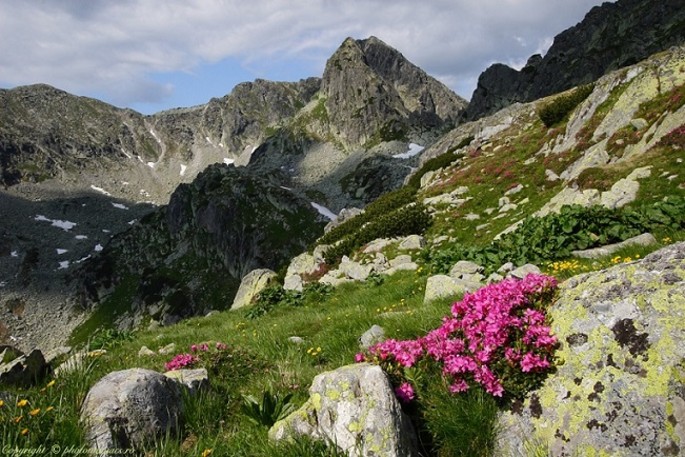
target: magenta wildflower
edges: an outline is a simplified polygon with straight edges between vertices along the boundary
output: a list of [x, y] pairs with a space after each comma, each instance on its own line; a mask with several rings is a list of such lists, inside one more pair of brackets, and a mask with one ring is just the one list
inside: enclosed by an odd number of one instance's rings
[[402, 402], [406, 403], [410, 403], [415, 397], [415, 393], [413, 388], [411, 384], [407, 382], [403, 382], [399, 387], [395, 388], [395, 394]]
[[[502, 396], [505, 390], [502, 381], [504, 372], [494, 371], [496, 366], [500, 370], [518, 370], [523, 373], [540, 372], [551, 367], [551, 356], [558, 341], [546, 324], [546, 315], [533, 307], [541, 297], [548, 297], [557, 285], [553, 277], [531, 274], [522, 280], [511, 278], [484, 287], [473, 293], [466, 293], [462, 300], [451, 305], [452, 315], [444, 318], [441, 326], [420, 339], [403, 341], [387, 340], [370, 348], [369, 353], [381, 363], [390, 362], [405, 368], [414, 367], [421, 359], [428, 358], [442, 364], [443, 374], [450, 379], [450, 391], [454, 393], [466, 391], [470, 382], [478, 383], [493, 396]], [[357, 362], [367, 359], [362, 353], [354, 357]], [[396, 389], [410, 388], [411, 384], [405, 383]], [[501, 360], [506, 360], [506, 364], [497, 364]]]
[[171, 361], [166, 363], [165, 366], [166, 370], [169, 371], [190, 367], [199, 360], [198, 358], [190, 354], [177, 354]]

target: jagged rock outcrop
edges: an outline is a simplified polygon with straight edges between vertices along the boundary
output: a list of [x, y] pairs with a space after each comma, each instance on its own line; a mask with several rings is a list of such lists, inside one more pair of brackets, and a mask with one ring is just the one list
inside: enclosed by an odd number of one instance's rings
[[400, 53], [374, 36], [364, 40], [346, 39], [339, 48], [327, 62], [323, 77], [321, 90], [328, 119], [338, 130], [337, 134], [346, 144], [360, 144], [406, 138], [410, 134], [450, 125], [456, 121], [460, 112], [465, 106], [465, 101], [410, 62]]
[[503, 64], [494, 64], [481, 74], [478, 84], [466, 112], [466, 118], [472, 120], [495, 112], [515, 102], [527, 102], [593, 81], [610, 71], [636, 63], [654, 53], [685, 42], [685, 10], [680, 0], [667, 0], [656, 2], [649, 0], [619, 0], [614, 3], [607, 2], [592, 9], [580, 23], [556, 36], [553, 44], [544, 57], [538, 55], [532, 56], [521, 70], [517, 71]]
[[403, 412], [386, 375], [379, 366], [364, 363], [342, 367], [334, 371], [323, 373], [315, 377], [309, 390], [310, 398], [300, 409], [274, 425], [269, 432], [269, 438], [276, 440], [287, 439], [304, 435], [334, 444], [349, 455], [356, 457], [408, 457], [417, 455], [416, 448], [416, 436], [408, 417]]
[[557, 372], [547, 378], [542, 387], [530, 393], [524, 402], [501, 416], [500, 448], [496, 455], [515, 456], [542, 452], [546, 455], [681, 455], [685, 434], [685, 387], [684, 380], [685, 340], [685, 243], [678, 243], [654, 252], [638, 262], [623, 264], [602, 271], [580, 275], [561, 284], [559, 298], [549, 310], [553, 331], [562, 343], [556, 357], [563, 362], [557, 366]]
[[115, 237], [103, 251], [75, 274], [83, 306], [104, 301], [122, 283], [130, 302], [126, 307], [134, 316], [119, 324], [123, 327], [135, 326], [146, 315], [164, 323], [165, 316], [170, 319], [206, 312], [208, 303], [231, 304], [241, 278], [251, 271], [260, 268], [276, 269], [323, 232], [323, 220], [307, 200], [267, 179], [255, 176], [247, 169], [215, 164], [201, 173], [193, 183], [181, 185], [173, 194], [168, 205], [147, 216], [125, 233]]

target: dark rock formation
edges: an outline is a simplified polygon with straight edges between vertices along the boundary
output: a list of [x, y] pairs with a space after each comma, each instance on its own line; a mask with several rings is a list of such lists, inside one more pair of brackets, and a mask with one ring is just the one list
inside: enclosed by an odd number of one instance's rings
[[580, 85], [592, 82], [608, 72], [636, 63], [650, 55], [685, 41], [685, 9], [681, 0], [667, 0], [656, 2], [649, 0], [619, 0], [614, 3], [605, 3], [592, 9], [580, 23], [556, 36], [552, 46], [544, 57], [537, 55], [531, 57], [524, 68], [518, 71], [501, 64], [494, 64], [481, 74], [478, 84], [466, 112], [466, 118], [472, 120], [495, 112], [515, 102], [527, 102]]
[[180, 185], [170, 198], [170, 203], [145, 217], [128, 231], [112, 239], [103, 252], [84, 264], [74, 275], [83, 306], [87, 307], [99, 302], [111, 307], [124, 296], [127, 303], [124, 311], [135, 311], [122, 327], [136, 325], [147, 316], [163, 321], [207, 312], [207, 305], [223, 304], [229, 307], [242, 277], [256, 268], [277, 268], [298, 253], [324, 231], [321, 217], [307, 200], [278, 185], [278, 181], [256, 176], [247, 169], [217, 164], [210, 167], [198, 176], [193, 183]]

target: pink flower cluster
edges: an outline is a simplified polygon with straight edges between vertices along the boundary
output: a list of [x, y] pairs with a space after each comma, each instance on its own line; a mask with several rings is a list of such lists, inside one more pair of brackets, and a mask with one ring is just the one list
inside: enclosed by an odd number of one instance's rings
[[177, 354], [171, 361], [166, 363], [165, 367], [167, 371], [177, 370], [193, 366], [199, 359], [197, 357], [190, 354]]
[[[543, 312], [535, 308], [544, 296], [552, 294], [556, 286], [556, 278], [532, 274], [521, 280], [511, 278], [484, 287], [473, 293], [466, 294], [462, 300], [453, 304], [450, 316], [445, 317], [441, 326], [416, 340], [399, 341], [390, 339], [369, 348], [370, 355], [381, 362], [395, 362], [405, 368], [413, 367], [422, 359], [427, 358], [441, 364], [443, 373], [450, 381], [450, 391], [454, 393], [466, 391], [472, 382], [482, 385], [491, 395], [501, 397], [505, 391], [502, 380], [506, 371], [514, 370], [525, 373], [543, 371], [551, 367], [550, 359], [558, 341], [545, 323], [546, 317]], [[409, 399], [407, 387], [403, 384], [397, 394], [399, 398]], [[358, 354], [355, 360], [361, 361], [366, 359], [366, 355]]]
[[[189, 347], [192, 354], [177, 354], [171, 361], [166, 363], [165, 367], [167, 371], [177, 370], [179, 369], [191, 367], [200, 361], [200, 357], [204, 353], [209, 353], [210, 348], [208, 343], [203, 343], [199, 344], [193, 344]], [[217, 351], [222, 351], [228, 349], [227, 344], [220, 342], [216, 342], [215, 347]], [[197, 354], [199, 355], [192, 355]]]

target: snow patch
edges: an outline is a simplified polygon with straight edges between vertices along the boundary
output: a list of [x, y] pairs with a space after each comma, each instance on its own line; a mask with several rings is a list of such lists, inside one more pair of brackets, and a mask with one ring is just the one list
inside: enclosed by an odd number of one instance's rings
[[92, 255], [88, 255], [74, 262], [75, 263], [79, 264], [86, 260], [87, 260], [92, 257], [90, 256]]
[[124, 148], [121, 148], [121, 152], [128, 158], [131, 159], [132, 157], [132, 155], [127, 152]]
[[101, 252], [103, 250], [103, 246], [102, 245], [98, 243], [94, 248], [94, 251], [97, 252]]
[[61, 255], [69, 251], [67, 249], [57, 248], [56, 251], [58, 255]]
[[335, 220], [337, 216], [331, 211], [327, 208], [321, 205], [314, 202], [310, 202], [310, 203], [319, 213], [320, 214], [331, 220]]
[[234, 159], [224, 158], [223, 161], [224, 164], [229, 165], [233, 164], [235, 161]]
[[78, 224], [73, 222], [60, 220], [53, 220], [48, 218], [43, 215], [38, 215], [34, 217], [34, 221], [43, 221], [50, 222], [52, 226], [58, 227], [64, 229], [62, 230], [68, 231]]
[[282, 186], [279, 186], [280, 188], [288, 191], [292, 191], [292, 188], [291, 188], [284, 186], [280, 185]]
[[136, 220], [137, 219], [134, 219], [130, 221], [129, 220], [128, 224], [131, 225], [135, 224]]
[[152, 129], [149, 130], [149, 131], [153, 137], [154, 137], [158, 144], [161, 144], [161, 139], [157, 136], [156, 132]]
[[186, 172], [187, 166], [183, 164], [181, 164], [180, 167], [180, 176], [184, 176], [185, 172]]
[[7, 281], [0, 281], [0, 288], [1, 288], [5, 287], [7, 283], [5, 282]]
[[69, 268], [70, 262], [71, 261], [68, 260], [64, 261], [60, 261], [59, 264], [58, 270], [65, 269]]
[[408, 151], [403, 153], [392, 155], [393, 158], [403, 159], [407, 159], [415, 156], [422, 152], [425, 148], [425, 147], [414, 143], [410, 143], [408, 147]]
[[102, 232], [105, 233], [111, 233], [111, 230], [107, 229], [102, 229]]
[[111, 196], [111, 194], [102, 188], [98, 187], [94, 185], [91, 185], [90, 188], [106, 196]]
[[128, 210], [129, 208], [123, 204], [114, 202], [111, 202], [112, 206], [113, 206], [116, 208], [122, 209], [124, 210]]
[[15, 251], [11, 251], [10, 255], [12, 256], [10, 257], [16, 257], [14, 258], [18, 257], [18, 253], [15, 249]]
[[154, 169], [155, 165], [155, 162], [147, 162], [147, 166], [153, 169]]
[[76, 234], [75, 239], [79, 240], [83, 240], [88, 239], [88, 236], [86, 235], [77, 235]]

